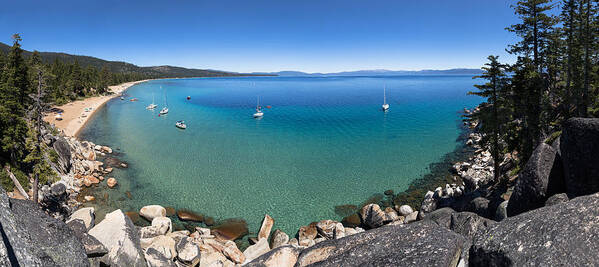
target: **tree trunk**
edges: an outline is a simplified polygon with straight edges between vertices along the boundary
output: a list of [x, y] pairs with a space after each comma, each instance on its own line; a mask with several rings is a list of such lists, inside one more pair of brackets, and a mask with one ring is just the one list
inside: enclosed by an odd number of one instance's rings
[[10, 168], [9, 166], [5, 166], [5, 169], [9, 175], [9, 176], [17, 188], [19, 192], [23, 195], [25, 199], [29, 200], [29, 197], [27, 193], [23, 188], [12, 172], [11, 173]]

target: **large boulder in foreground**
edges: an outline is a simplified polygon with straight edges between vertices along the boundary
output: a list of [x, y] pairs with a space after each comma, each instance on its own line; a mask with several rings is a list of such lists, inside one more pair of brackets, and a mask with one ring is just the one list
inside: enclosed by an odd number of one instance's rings
[[558, 155], [556, 150], [547, 144], [541, 143], [535, 150], [518, 177], [514, 190], [509, 200], [507, 207], [507, 212], [508, 216], [514, 216], [518, 214], [544, 206], [545, 201], [552, 195], [558, 193], [565, 192], [565, 188], [562, 163]]
[[31, 201], [14, 199], [8, 199], [4, 190], [0, 188], [0, 228], [3, 232], [0, 236], [0, 266], [85, 266], [89, 265], [84, 247], [69, 227], [63, 222], [50, 217]]
[[109, 252], [107, 255], [111, 266], [146, 266], [146, 264], [140, 244], [139, 234], [137, 230], [129, 218], [119, 209], [107, 214], [103, 220], [89, 231], [89, 234], [93, 236], [97, 239], [107, 248]]
[[431, 221], [421, 221], [410, 224], [389, 225], [338, 239], [324, 241], [302, 251], [295, 266], [305, 266], [313, 264], [320, 266], [457, 266], [465, 240], [463, 237], [444, 228]]
[[599, 192], [599, 119], [583, 118], [571, 118], [565, 122], [560, 142], [560, 147], [565, 174], [565, 181], [568, 195], [572, 198], [578, 196]]
[[533, 210], [504, 220], [489, 227], [487, 231], [476, 235], [471, 248], [469, 260], [470, 266], [599, 266], [599, 258], [597, 254], [599, 250], [599, 216], [599, 194], [587, 195], [566, 202]]
[[289, 245], [285, 245], [272, 250], [269, 252], [257, 258], [245, 265], [249, 267], [267, 267], [271, 266], [282, 267], [293, 267], [297, 261], [297, 259], [302, 249]]

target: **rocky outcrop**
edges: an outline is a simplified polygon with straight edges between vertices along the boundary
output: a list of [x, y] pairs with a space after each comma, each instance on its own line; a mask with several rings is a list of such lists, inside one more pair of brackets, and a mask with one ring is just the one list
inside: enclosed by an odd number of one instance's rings
[[71, 148], [69, 144], [65, 138], [59, 137], [61, 138], [57, 138], [53, 145], [54, 150], [57, 152], [58, 156], [58, 161], [56, 165], [56, 169], [62, 174], [66, 174], [70, 172], [71, 168]]
[[360, 213], [363, 223], [367, 226], [371, 228], [377, 228], [389, 222], [389, 221], [385, 213], [381, 209], [379, 205], [375, 204], [368, 204], [362, 208]]
[[244, 266], [253, 267], [293, 267], [297, 261], [297, 259], [302, 249], [292, 246], [288, 245], [286, 246], [279, 247], [276, 249], [274, 249], [267, 253], [257, 258], [250, 262]]
[[116, 210], [106, 215], [104, 220], [103, 220], [89, 231], [89, 234], [98, 239], [109, 251], [107, 255], [108, 261], [112, 266], [146, 266], [145, 260], [140, 246], [140, 242], [138, 233], [130, 219], [120, 210]]
[[85, 266], [89, 265], [83, 245], [77, 239], [72, 231], [66, 224], [47, 215], [31, 201], [13, 199], [9, 200], [4, 190], [0, 188], [0, 265], [5, 266]]
[[545, 201], [545, 206], [549, 206], [561, 203], [565, 203], [565, 202], [569, 201], [569, 199], [566, 193], [559, 193], [561, 194], [556, 194], [548, 198], [546, 202]]
[[566, 188], [568, 195], [572, 198], [578, 196], [599, 192], [599, 119], [581, 118], [572, 118], [567, 120], [563, 126], [563, 130], [560, 142], [560, 147], [564, 168]]
[[599, 250], [599, 216], [599, 194], [592, 195], [579, 197], [567, 202], [537, 209], [504, 220], [491, 226], [484, 232], [475, 236], [469, 259], [470, 266], [599, 266], [599, 258], [596, 254]]
[[541, 143], [535, 150], [518, 177], [514, 190], [509, 200], [507, 207], [508, 216], [513, 216], [523, 212], [542, 207], [549, 196], [565, 191], [562, 162], [554, 149], [549, 144]]
[[274, 219], [268, 215], [266, 214], [264, 218], [260, 229], [258, 235], [258, 239], [268, 239], [269, 236], [273, 226], [274, 226]]
[[385, 226], [339, 239], [324, 241], [302, 251], [297, 260], [296, 266], [307, 266], [313, 264], [320, 266], [457, 266], [465, 240], [462, 236], [445, 229], [430, 221], [421, 221], [415, 223], [403, 225], [391, 225]]

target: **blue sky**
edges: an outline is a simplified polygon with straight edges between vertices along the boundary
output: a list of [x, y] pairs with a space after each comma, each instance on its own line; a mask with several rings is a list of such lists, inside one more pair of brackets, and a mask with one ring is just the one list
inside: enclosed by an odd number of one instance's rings
[[12, 34], [17, 32], [22, 35], [24, 48], [29, 50], [54, 51], [93, 56], [105, 59], [125, 61], [143, 66], [158, 65], [172, 65], [243, 72], [293, 70], [312, 72], [330, 72], [367, 69], [414, 70], [424, 69], [479, 68], [489, 54], [495, 54], [507, 62], [514, 59], [504, 51], [507, 44], [514, 42], [514, 36], [503, 29], [518, 21], [509, 5], [516, 0], [386, 0], [301, 0], [296, 1], [276, 0], [146, 1], [40, 1], [3, 1], [0, 10], [0, 42], [10, 43]]

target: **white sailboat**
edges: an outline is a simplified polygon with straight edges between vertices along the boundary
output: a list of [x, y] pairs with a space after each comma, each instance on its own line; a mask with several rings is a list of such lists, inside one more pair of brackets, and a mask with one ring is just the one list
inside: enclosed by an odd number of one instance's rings
[[164, 115], [168, 113], [169, 111], [168, 107], [167, 98], [166, 91], [164, 91], [165, 102], [164, 106], [165, 105], [162, 109], [161, 108], [160, 115]]
[[382, 110], [385, 111], [387, 111], [389, 108], [389, 104], [387, 104], [386, 99], [386, 84], [384, 87], [384, 102], [382, 106]]
[[264, 113], [263, 113], [261, 108], [259, 104], [259, 95], [257, 98], [257, 102], [256, 113], [253, 114], [254, 119], [255, 118], [259, 118], [263, 117]]
[[152, 93], [153, 97], [153, 100], [151, 104], [146, 107], [146, 109], [151, 110], [155, 109], [158, 106], [155, 104], [154, 93]]

